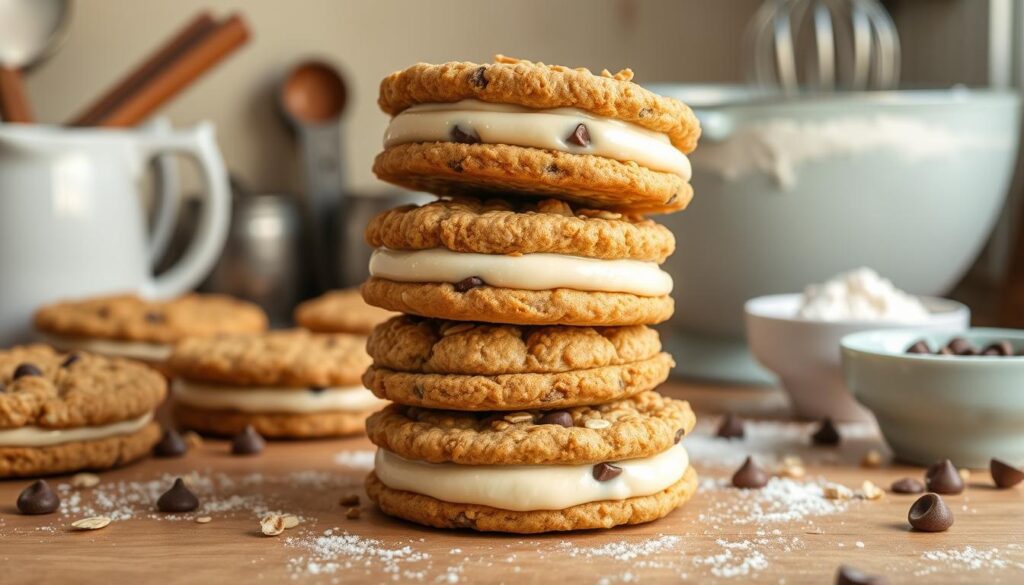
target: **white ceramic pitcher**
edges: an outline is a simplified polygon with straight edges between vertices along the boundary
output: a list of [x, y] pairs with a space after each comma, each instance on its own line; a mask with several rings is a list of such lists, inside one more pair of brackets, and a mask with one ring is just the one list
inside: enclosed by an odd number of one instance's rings
[[[190, 129], [161, 131], [86, 129], [0, 124], [0, 347], [23, 341], [29, 337], [31, 314], [39, 305], [61, 299], [116, 292], [135, 292], [145, 297], [164, 298], [178, 295], [197, 285], [216, 261], [225, 241], [230, 217], [230, 194], [227, 172], [216, 145], [212, 124], [204, 123]], [[140, 190], [149, 160], [163, 153], [180, 153], [197, 160], [206, 184], [205, 199], [193, 239], [181, 261], [157, 278], [153, 276], [154, 250], [161, 242], [149, 235]], [[180, 193], [162, 193], [155, 223], [158, 232], [167, 232], [169, 201]]]

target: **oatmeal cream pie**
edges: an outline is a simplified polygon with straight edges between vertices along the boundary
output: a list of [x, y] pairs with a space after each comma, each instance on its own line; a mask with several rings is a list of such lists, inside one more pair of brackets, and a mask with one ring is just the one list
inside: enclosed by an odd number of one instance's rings
[[659, 266], [674, 249], [674, 238], [668, 229], [649, 220], [605, 210], [585, 209], [557, 200], [523, 201], [483, 200], [461, 197], [420, 206], [405, 206], [386, 211], [372, 219], [366, 231], [366, 240], [375, 250], [370, 259], [370, 278], [361, 288], [366, 302], [390, 310], [433, 318], [529, 325], [599, 326], [653, 324], [667, 320], [673, 312], [672, 277]]
[[521, 533], [590, 529], [648, 522], [664, 516], [689, 499], [697, 488], [697, 478], [681, 440], [696, 424], [688, 403], [646, 392], [599, 406], [581, 406], [559, 411], [527, 411], [508, 413], [472, 413], [430, 410], [394, 404], [369, 418], [367, 428], [370, 439], [378, 446], [374, 470], [365, 481], [368, 495], [385, 513], [430, 526]]
[[154, 411], [166, 396], [166, 380], [161, 374], [142, 364], [128, 360], [104, 357], [82, 352], [67, 354], [57, 352], [51, 347], [39, 344], [0, 351], [0, 477], [23, 477], [63, 473], [86, 469], [109, 469], [135, 460], [147, 455], [160, 437], [160, 427], [153, 419]]
[[632, 81], [632, 70], [596, 75], [585, 69], [573, 69], [498, 56], [495, 63], [452, 62], [440, 64], [418, 64], [390, 75], [381, 82], [378, 105], [392, 118], [384, 137], [384, 149], [375, 160], [374, 171], [379, 178], [410, 189], [445, 195], [488, 192], [505, 195], [552, 196], [583, 202], [593, 206], [647, 212], [672, 212], [686, 207], [692, 197], [690, 163], [686, 155], [694, 149], [701, 130], [695, 114], [682, 102], [652, 93]]
[[267, 328], [267, 317], [257, 305], [226, 296], [210, 294], [191, 294], [170, 300], [147, 300], [134, 295], [109, 296], [59, 302], [38, 309], [34, 317], [34, 326], [46, 342], [64, 351], [87, 351], [105, 355], [135, 359], [159, 365], [171, 354], [173, 344], [186, 337], [207, 337], [222, 334], [262, 332]]
[[396, 313], [369, 305], [364, 301], [358, 288], [330, 291], [318, 297], [299, 304], [294, 313], [294, 318], [297, 325], [308, 330], [323, 333], [336, 333], [369, 334], [375, 326], [396, 315]]
[[167, 364], [175, 378], [172, 394], [174, 416], [181, 426], [216, 435], [234, 435], [250, 424], [259, 434], [269, 438], [311, 438], [361, 433], [367, 416], [384, 404], [360, 383], [360, 377], [371, 361], [365, 350], [365, 337], [345, 334], [317, 334], [301, 330], [290, 330], [262, 334], [187, 339], [177, 344]]
[[610, 327], [520, 326], [434, 320], [400, 315], [378, 326], [370, 336], [367, 347], [374, 363], [363, 376], [363, 383], [379, 397], [407, 405], [456, 410], [482, 411], [489, 410], [552, 409], [612, 401], [653, 389], [666, 379], [673, 364], [672, 357], [662, 351], [658, 332], [645, 326]]

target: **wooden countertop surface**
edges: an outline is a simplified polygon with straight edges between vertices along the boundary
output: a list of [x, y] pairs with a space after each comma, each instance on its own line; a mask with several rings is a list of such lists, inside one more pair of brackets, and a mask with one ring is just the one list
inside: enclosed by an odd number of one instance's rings
[[[419, 582], [511, 583], [563, 581], [575, 583], [684, 582], [832, 583], [837, 565], [845, 563], [888, 576], [890, 583], [908, 583], [926, 575], [930, 583], [1024, 583], [1024, 489], [992, 490], [987, 471], [974, 471], [965, 494], [946, 498], [957, 520], [946, 534], [910, 533], [905, 514], [915, 497], [887, 494], [882, 500], [834, 503], [817, 494], [818, 477], [856, 489], [865, 478], [885, 487], [902, 476], [920, 477], [923, 470], [889, 465], [869, 470], [856, 464], [865, 451], [882, 446], [872, 428], [852, 427], [840, 449], [807, 447], [808, 425], [785, 422], [785, 400], [778, 391], [672, 383], [664, 391], [691, 399], [703, 421], [687, 441], [703, 487], [688, 505], [656, 523], [607, 531], [529, 536], [492, 535], [432, 530], [384, 517], [363, 497], [360, 519], [347, 519], [339, 498], [358, 492], [371, 459], [369, 443], [363, 438], [305, 443], [276, 443], [257, 458], [231, 458], [223, 441], [210, 441], [181, 460], [150, 460], [102, 475], [99, 487], [73, 490], [66, 477], [54, 478], [65, 503], [62, 513], [34, 517], [17, 515], [13, 503], [27, 481], [0, 481], [0, 556], [4, 565], [2, 583], [301, 583]], [[808, 479], [779, 481], [768, 491], [742, 493], [724, 485], [739, 460], [752, 451], [766, 462], [791, 453], [804, 458]], [[206, 510], [171, 519], [156, 512], [152, 503], [175, 475], [192, 474]], [[768, 419], [749, 424], [747, 440], [729, 442], [709, 437], [722, 407]], [[259, 533], [258, 517], [268, 509], [302, 516], [302, 524], [276, 538]], [[95, 513], [113, 516], [114, 522], [99, 531], [71, 532], [70, 522]], [[207, 525], [194, 522], [198, 514], [213, 518]]]

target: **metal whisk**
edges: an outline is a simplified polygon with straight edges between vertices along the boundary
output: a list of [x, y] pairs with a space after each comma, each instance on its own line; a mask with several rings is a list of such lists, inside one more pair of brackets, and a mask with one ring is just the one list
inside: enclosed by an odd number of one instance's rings
[[893, 22], [886, 10], [875, 0], [766, 0], [755, 14], [748, 26], [745, 43], [751, 59], [748, 65], [748, 78], [759, 86], [780, 88], [789, 94], [805, 91], [827, 92], [837, 90], [894, 89], [898, 83], [900, 60], [899, 39]]

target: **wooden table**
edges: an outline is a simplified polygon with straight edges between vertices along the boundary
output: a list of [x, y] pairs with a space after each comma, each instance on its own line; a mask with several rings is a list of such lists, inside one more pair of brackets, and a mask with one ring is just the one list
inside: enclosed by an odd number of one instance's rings
[[[748, 424], [748, 440], [730, 443], [709, 437], [716, 417], [710, 413], [726, 406], [775, 419], [785, 414], [785, 402], [777, 391], [670, 384], [667, 393], [691, 398], [704, 421], [687, 441], [702, 477], [702, 489], [688, 505], [656, 523], [601, 532], [528, 536], [489, 535], [432, 530], [384, 517], [363, 498], [360, 519], [347, 519], [339, 498], [360, 491], [371, 447], [365, 439], [273, 444], [259, 457], [239, 458], [226, 455], [226, 443], [212, 440], [180, 460], [152, 460], [105, 474], [97, 488], [74, 490], [63, 477], [64, 512], [40, 517], [19, 516], [12, 505], [26, 481], [0, 482], [0, 553], [3, 583], [305, 583], [372, 583], [388, 581], [521, 583], [561, 581], [574, 583], [697, 582], [832, 583], [837, 566], [844, 563], [888, 576], [891, 583], [908, 583], [926, 575], [929, 583], [1024, 583], [1024, 501], [1021, 490], [992, 490], [987, 472], [975, 471], [964, 495], [947, 497], [957, 522], [946, 534], [910, 533], [905, 516], [914, 497], [888, 494], [880, 501], [832, 502], [810, 493], [819, 477], [857, 489], [865, 478], [883, 486], [904, 475], [919, 477], [922, 470], [888, 465], [878, 469], [863, 469], [856, 463], [869, 448], [884, 448], [870, 429], [858, 428], [839, 450], [806, 446], [807, 425], [775, 421]], [[805, 480], [778, 483], [772, 494], [789, 487], [806, 496], [798, 501], [738, 491], [724, 485], [738, 459], [753, 450], [765, 461], [790, 453], [802, 455], [809, 473]], [[207, 510], [174, 518], [158, 514], [151, 503], [174, 476], [191, 474]], [[268, 509], [302, 516], [302, 524], [275, 538], [261, 535], [257, 518]], [[115, 521], [103, 530], [71, 532], [70, 522], [95, 512], [115, 516]], [[211, 523], [195, 523], [197, 515], [210, 515]]]

